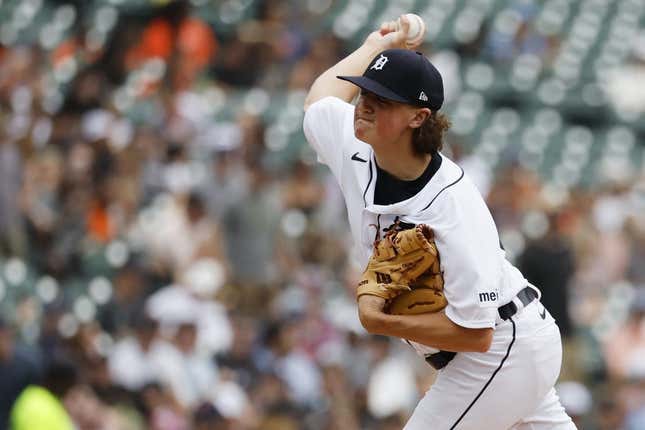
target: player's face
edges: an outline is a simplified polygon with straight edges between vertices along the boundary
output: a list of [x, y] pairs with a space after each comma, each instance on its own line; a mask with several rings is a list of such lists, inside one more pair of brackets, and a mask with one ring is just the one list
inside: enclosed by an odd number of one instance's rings
[[371, 145], [386, 145], [399, 142], [411, 129], [410, 124], [411, 120], [414, 116], [415, 108], [404, 104], [385, 99], [367, 91], [361, 91], [360, 97], [356, 106], [354, 117], [354, 131], [357, 138]]

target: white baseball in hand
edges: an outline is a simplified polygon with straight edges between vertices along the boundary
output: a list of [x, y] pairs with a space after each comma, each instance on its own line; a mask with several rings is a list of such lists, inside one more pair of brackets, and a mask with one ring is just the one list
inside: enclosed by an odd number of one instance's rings
[[[410, 47], [414, 47], [419, 45], [423, 40], [425, 34], [426, 28], [425, 24], [421, 17], [415, 14], [410, 13], [405, 15], [407, 17], [409, 24], [409, 28], [406, 39], [406, 46]], [[397, 31], [400, 31], [402, 28], [401, 17], [396, 21], [397, 27]]]

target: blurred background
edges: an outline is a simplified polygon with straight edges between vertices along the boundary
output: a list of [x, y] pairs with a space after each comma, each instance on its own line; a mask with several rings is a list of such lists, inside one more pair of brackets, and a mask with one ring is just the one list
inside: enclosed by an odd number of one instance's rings
[[155, 0], [0, 0], [0, 428], [56, 428], [176, 430], [185, 429], [400, 429], [435, 373], [401, 341], [365, 335], [356, 316], [353, 289], [360, 269], [347, 260], [351, 242], [341, 193], [326, 169], [318, 164], [302, 133], [302, 105], [307, 90], [317, 75], [357, 47], [372, 29], [409, 11], [421, 15], [429, 26], [423, 50], [443, 73], [446, 90], [444, 110], [454, 122], [444, 148], [474, 179], [489, 204], [510, 259], [543, 291], [543, 301], [559, 322], [566, 351], [557, 392], [581, 430], [645, 430], [645, 2], [641, 0], [390, 0]]

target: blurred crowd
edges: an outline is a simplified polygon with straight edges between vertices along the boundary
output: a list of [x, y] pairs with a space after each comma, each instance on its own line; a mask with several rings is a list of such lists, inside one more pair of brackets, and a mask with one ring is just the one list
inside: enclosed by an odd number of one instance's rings
[[[82, 25], [50, 51], [35, 44], [0, 44], [0, 429], [76, 428], [81, 429], [321, 429], [399, 430], [422, 393], [433, 383], [433, 370], [400, 341], [366, 335], [357, 319], [353, 290], [360, 268], [352, 264], [350, 239], [340, 190], [302, 142], [296, 156], [277, 163], [270, 144], [272, 121], [256, 111], [260, 96], [245, 104], [236, 100], [237, 91], [258, 88], [290, 94], [298, 108], [315, 77], [352, 49], [334, 34], [312, 34], [306, 26], [320, 16], [291, 2], [266, 0], [233, 32], [220, 32], [193, 13], [189, 2], [178, 1], [119, 16], [106, 40], [96, 42]], [[559, 322], [566, 347], [558, 393], [581, 430], [645, 429], [645, 179], [642, 174], [583, 188], [559, 189], [512, 160], [491, 172], [451, 134], [445, 149], [474, 177], [487, 199], [510, 258], [543, 293], [543, 302]], [[533, 37], [530, 29], [521, 26], [511, 41], [493, 36], [459, 47], [459, 55], [487, 54], [491, 62], [503, 61], [514, 49], [538, 51], [548, 61], [558, 41]], [[231, 112], [213, 119], [213, 106], [224, 104]], [[69, 2], [82, 14], [83, 2]], [[300, 128], [301, 113], [291, 120]]]

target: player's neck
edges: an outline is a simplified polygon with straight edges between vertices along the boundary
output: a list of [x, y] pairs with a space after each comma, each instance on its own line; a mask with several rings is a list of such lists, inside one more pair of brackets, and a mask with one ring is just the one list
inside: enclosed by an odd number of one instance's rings
[[410, 181], [419, 178], [423, 173], [427, 167], [432, 157], [428, 154], [419, 155], [406, 151], [400, 151], [388, 153], [375, 152], [376, 161], [379, 167], [398, 179]]

